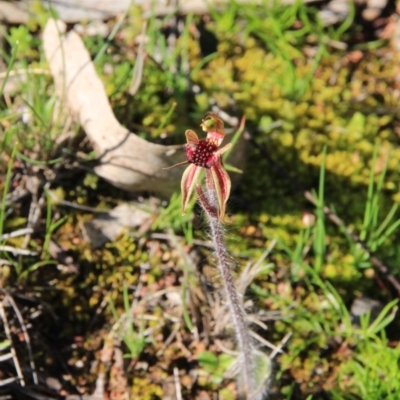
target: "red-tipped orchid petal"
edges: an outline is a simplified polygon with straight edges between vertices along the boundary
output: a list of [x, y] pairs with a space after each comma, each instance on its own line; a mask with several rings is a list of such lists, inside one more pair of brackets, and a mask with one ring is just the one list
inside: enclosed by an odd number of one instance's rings
[[196, 133], [192, 130], [186, 130], [185, 134], [187, 141], [187, 145], [192, 145], [196, 146], [198, 144], [199, 140], [199, 139]]
[[207, 175], [211, 174], [211, 177], [215, 191], [216, 191], [218, 203], [218, 218], [222, 221], [224, 217], [225, 213], [226, 203], [229, 197], [231, 188], [231, 181], [229, 176], [224, 168], [222, 159], [220, 157], [217, 163], [209, 170], [207, 170]]
[[201, 171], [200, 167], [192, 163], [184, 172], [182, 178], [181, 184], [182, 200], [182, 214], [184, 214], [191, 194], [194, 188], [198, 178]]

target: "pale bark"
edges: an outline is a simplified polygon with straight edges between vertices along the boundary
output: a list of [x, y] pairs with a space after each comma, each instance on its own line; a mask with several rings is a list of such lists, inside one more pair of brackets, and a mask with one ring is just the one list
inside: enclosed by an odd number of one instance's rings
[[[173, 146], [164, 146], [147, 142], [125, 128], [118, 122], [113, 113], [103, 85], [96, 72], [88, 52], [78, 34], [73, 31], [65, 33], [65, 23], [49, 19], [43, 33], [43, 44], [45, 53], [54, 81], [56, 90], [61, 102], [81, 125], [91, 142], [99, 159], [99, 164], [96, 168], [96, 173], [114, 185], [127, 190], [136, 191], [146, 190], [160, 192], [166, 194], [177, 188], [182, 174], [182, 168], [167, 170], [162, 169], [184, 160], [184, 153]], [[186, 128], [182, 127], [182, 133]]]

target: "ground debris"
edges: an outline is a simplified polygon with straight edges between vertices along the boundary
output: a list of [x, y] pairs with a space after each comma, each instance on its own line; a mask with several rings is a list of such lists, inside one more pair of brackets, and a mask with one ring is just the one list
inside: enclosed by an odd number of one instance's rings
[[133, 204], [126, 204], [126, 203], [118, 206], [109, 212], [97, 216], [92, 220], [81, 225], [84, 236], [94, 249], [100, 247], [106, 242], [115, 240], [122, 232], [126, 228], [145, 228], [150, 226], [145, 223], [153, 220], [152, 214]]

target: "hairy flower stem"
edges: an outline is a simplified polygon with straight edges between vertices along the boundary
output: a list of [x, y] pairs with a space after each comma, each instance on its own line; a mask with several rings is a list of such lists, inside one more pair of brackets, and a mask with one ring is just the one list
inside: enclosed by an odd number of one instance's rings
[[218, 201], [216, 192], [212, 185], [206, 184], [207, 189], [206, 194], [198, 184], [196, 188], [200, 204], [207, 215], [208, 219], [213, 243], [218, 261], [218, 267], [223, 280], [226, 297], [234, 327], [238, 344], [240, 351], [239, 366], [242, 380], [240, 389], [245, 395], [247, 399], [252, 398], [251, 394], [255, 389], [254, 369], [252, 351], [251, 339], [247, 325], [245, 321], [245, 315], [241, 300], [237, 291], [235, 285], [231, 271], [232, 264], [226, 248], [222, 224], [218, 217]]

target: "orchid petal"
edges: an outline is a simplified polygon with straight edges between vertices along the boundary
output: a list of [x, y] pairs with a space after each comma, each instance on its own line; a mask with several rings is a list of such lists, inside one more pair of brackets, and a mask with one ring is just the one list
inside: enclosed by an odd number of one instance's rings
[[166, 170], [167, 170], [183, 165], [188, 164], [188, 161], [185, 161], [178, 163], [169, 167], [165, 167], [161, 169]]
[[223, 154], [231, 148], [232, 144], [230, 143], [227, 144], [221, 148], [216, 152], [218, 155], [222, 155]]
[[184, 214], [191, 194], [198, 178], [202, 168], [194, 164], [190, 164], [188, 168], [184, 172], [182, 178], [181, 184], [182, 200], [182, 214]]
[[230, 178], [224, 168], [223, 163], [221, 158], [219, 158], [218, 162], [211, 167], [210, 169], [215, 190], [217, 195], [218, 203], [218, 217], [222, 222], [225, 212], [226, 203], [229, 197], [231, 188], [231, 183]]
[[197, 145], [199, 141], [199, 139], [196, 133], [192, 130], [186, 130], [185, 134], [187, 141], [188, 144], [193, 145]]

